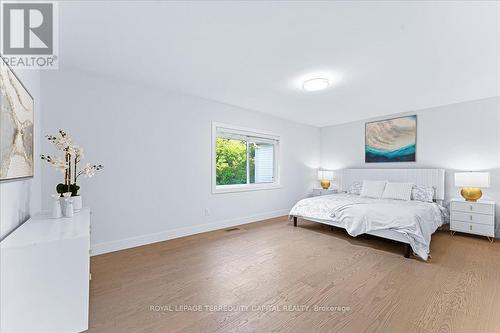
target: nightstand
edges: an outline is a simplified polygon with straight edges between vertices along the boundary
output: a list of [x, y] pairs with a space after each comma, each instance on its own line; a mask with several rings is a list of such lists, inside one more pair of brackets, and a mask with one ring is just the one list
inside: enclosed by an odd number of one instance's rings
[[450, 203], [450, 230], [453, 235], [456, 231], [461, 232], [485, 236], [491, 241], [492, 243], [495, 235], [495, 203], [491, 201], [481, 201], [473, 202], [465, 201], [462, 199], [452, 199]]
[[312, 196], [318, 196], [325, 195], [334, 194], [338, 193], [338, 190], [334, 189], [330, 189], [324, 190], [325, 189], [314, 188], [312, 192]]

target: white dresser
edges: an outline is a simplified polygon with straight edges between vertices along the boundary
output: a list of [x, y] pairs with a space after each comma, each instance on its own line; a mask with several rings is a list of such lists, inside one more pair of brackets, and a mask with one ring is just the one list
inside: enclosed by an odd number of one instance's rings
[[314, 188], [311, 195], [312, 196], [314, 197], [315, 196], [327, 195], [339, 193], [337, 189], [325, 189], [327, 190], [320, 188]]
[[495, 203], [491, 201], [485, 201], [469, 202], [462, 199], [452, 199], [450, 205], [451, 218], [450, 219], [450, 229], [453, 233], [457, 231], [467, 233], [485, 236], [487, 236], [491, 242], [495, 235]]
[[80, 332], [88, 329], [89, 282], [90, 264], [90, 225], [91, 213], [89, 209], [84, 209], [71, 218], [52, 219], [48, 213], [38, 215], [30, 219], [2, 241], [0, 245], [0, 299], [0, 332]]

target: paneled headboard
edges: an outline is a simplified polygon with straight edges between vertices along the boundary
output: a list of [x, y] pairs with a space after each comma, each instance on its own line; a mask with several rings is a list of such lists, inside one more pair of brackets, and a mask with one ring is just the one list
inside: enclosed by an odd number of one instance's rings
[[393, 182], [410, 182], [421, 185], [430, 186], [435, 187], [435, 200], [444, 200], [445, 192], [445, 169], [341, 169], [335, 171], [340, 187], [345, 192], [354, 181], [362, 182], [364, 180], [385, 180]]

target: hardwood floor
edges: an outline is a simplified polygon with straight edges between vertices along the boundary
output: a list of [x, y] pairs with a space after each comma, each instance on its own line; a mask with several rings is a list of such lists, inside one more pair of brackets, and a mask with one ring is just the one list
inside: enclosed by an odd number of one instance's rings
[[[284, 217], [241, 226], [235, 231], [216, 231], [93, 257], [90, 306], [90, 332], [377, 332], [500, 332], [500, 241], [491, 244], [484, 238], [439, 232], [433, 236], [431, 248], [432, 259], [427, 262], [402, 257], [402, 245], [377, 238], [351, 237], [343, 230], [301, 220], [297, 229]], [[209, 311], [209, 305], [232, 307], [224, 309], [229, 311]], [[179, 311], [181, 306], [191, 306], [190, 311]]]

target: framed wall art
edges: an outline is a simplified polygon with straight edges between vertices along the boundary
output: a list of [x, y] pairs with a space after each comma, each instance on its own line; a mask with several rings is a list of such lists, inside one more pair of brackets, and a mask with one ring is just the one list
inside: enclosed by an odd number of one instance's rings
[[407, 116], [377, 121], [365, 123], [365, 163], [394, 162], [416, 162], [417, 115]]
[[34, 171], [34, 161], [33, 157], [34, 143], [34, 101], [31, 95], [9, 66], [4, 62], [3, 58], [0, 57], [0, 123], [0, 181], [19, 179], [29, 177], [33, 177]]

